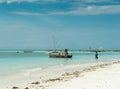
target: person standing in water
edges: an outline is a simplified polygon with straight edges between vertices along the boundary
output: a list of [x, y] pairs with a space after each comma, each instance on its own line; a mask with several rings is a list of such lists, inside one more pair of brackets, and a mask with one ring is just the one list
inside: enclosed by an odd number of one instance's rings
[[65, 49], [65, 56], [68, 56], [68, 49]]
[[98, 58], [98, 52], [96, 50], [95, 57], [96, 61]]

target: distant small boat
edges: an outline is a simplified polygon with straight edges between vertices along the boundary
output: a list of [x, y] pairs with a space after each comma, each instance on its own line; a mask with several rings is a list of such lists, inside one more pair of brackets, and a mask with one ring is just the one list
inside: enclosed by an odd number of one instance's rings
[[49, 53], [49, 57], [54, 58], [72, 58], [72, 54], [68, 53], [65, 49], [65, 51], [54, 51]]
[[27, 53], [32, 53], [34, 51], [29, 50], [25, 50], [22, 52]]

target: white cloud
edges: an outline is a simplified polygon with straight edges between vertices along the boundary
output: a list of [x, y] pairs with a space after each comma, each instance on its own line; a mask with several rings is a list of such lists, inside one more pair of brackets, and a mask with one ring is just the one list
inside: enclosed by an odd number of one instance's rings
[[98, 3], [102, 2], [105, 3], [103, 2], [114, 3], [120, 3], [120, 1], [112, 0], [0, 0], [0, 4], [1, 3], [5, 2], [9, 4], [15, 2], [19, 3], [22, 2], [26, 2], [24, 1], [29, 2], [35, 2], [42, 3], [55, 2], [64, 3], [62, 2], [69, 3]]
[[30, 2], [37, 2], [35, 1], [44, 2], [56, 2], [60, 0], [0, 0], [0, 4], [1, 3], [5, 2], [9, 4], [9, 3], [18, 2], [25, 2], [23, 1]]
[[30, 2], [34, 2], [39, 0], [0, 0], [0, 4], [1, 3], [5, 2], [9, 4], [15, 2], [23, 2], [25, 1]]
[[43, 14], [29, 12], [22, 12], [14, 11], [16, 12], [12, 12], [12, 14], [23, 15], [29, 16], [27, 15], [32, 16], [38, 16]]
[[25, 12], [16, 12], [18, 11], [11, 13], [13, 14], [22, 15], [33, 16], [48, 15], [95, 15], [110, 14], [120, 14], [120, 8], [119, 10], [120, 6], [120, 5], [110, 5], [108, 6], [93, 6], [79, 7], [73, 10], [73, 9], [69, 11], [63, 12], [65, 11], [60, 11], [52, 12], [52, 11], [45, 14], [46, 13], [39, 13]]
[[94, 8], [92, 6], [88, 6], [86, 9], [90, 11], [91, 10]]
[[68, 0], [70, 1], [64, 0], [0, 0], [0, 2], [24, 2], [22, 1], [32, 2], [36, 1], [43, 2], [68, 2], [68, 3], [72, 1], [73, 2], [118, 2], [114, 0]]
[[93, 15], [106, 14], [120, 14], [120, 8], [119, 10], [120, 6], [120, 5], [113, 5], [103, 6], [99, 6], [91, 5], [93, 6], [79, 7], [77, 8], [73, 10], [73, 9], [69, 11], [65, 12], [62, 11], [54, 12], [49, 13], [52, 15]]
[[[42, 15], [93, 15], [108, 14], [120, 14], [120, 5], [113, 5], [115, 4], [111, 5], [99, 5], [93, 4], [95, 5], [90, 5], [79, 3], [75, 4], [77, 3], [74, 3], [73, 6], [69, 7], [66, 8], [69, 10], [64, 11], [63, 9], [55, 10], [57, 9], [53, 10], [49, 11], [49, 10], [47, 12], [48, 7], [47, 9], [46, 7], [46, 12], [47, 13], [33, 12], [35, 13], [31, 12], [28, 11], [24, 12], [20, 11], [22, 12], [16, 11], [12, 12], [12, 14], [25, 15], [37, 16]], [[108, 1], [112, 2], [114, 0], [76, 0], [74, 1], [78, 1], [93, 2], [110, 2]], [[40, 3], [41, 1], [48, 2], [60, 2], [60, 0], [41, 0]], [[9, 3], [14, 2], [19, 0], [5, 0]], [[37, 1], [39, 0], [20, 0], [23, 1], [27, 1], [32, 2]], [[68, 2], [68, 4], [70, 3], [72, 2]]]
[[114, 0], [84, 0], [82, 1], [89, 2], [112, 2]]
[[60, 0], [42, 0], [40, 1], [51, 2], [56, 2]]

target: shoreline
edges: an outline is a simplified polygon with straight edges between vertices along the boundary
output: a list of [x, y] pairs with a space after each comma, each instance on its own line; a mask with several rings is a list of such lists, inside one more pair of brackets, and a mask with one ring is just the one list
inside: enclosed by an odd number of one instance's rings
[[[18, 78], [11, 81], [7, 81], [6, 83], [1, 83], [0, 86], [2, 89], [23, 89], [27, 88], [29, 89], [33, 89], [33, 87], [38, 89], [50, 89], [47, 87], [52, 85], [53, 84], [57, 84], [55, 83], [61, 82], [72, 81], [70, 80], [74, 79], [84, 76], [84, 74], [91, 72], [93, 72], [100, 69], [105, 68], [111, 65], [118, 64], [120, 64], [120, 61], [116, 61], [118, 62], [101, 63], [95, 63], [86, 65], [82, 64], [83, 65], [79, 64], [73, 65], [60, 67], [56, 68], [52, 68], [46, 69], [42, 71], [38, 71], [33, 73], [22, 76], [23, 77], [17, 76]], [[67, 88], [62, 88], [65, 89]], [[55, 87], [54, 89], [56, 89]]]

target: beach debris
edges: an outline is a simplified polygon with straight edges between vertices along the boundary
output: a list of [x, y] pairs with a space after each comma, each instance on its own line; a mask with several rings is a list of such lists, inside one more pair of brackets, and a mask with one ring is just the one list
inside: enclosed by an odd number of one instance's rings
[[13, 87], [11, 88], [13, 89], [18, 89], [20, 88], [15, 86]]
[[36, 84], [36, 85], [41, 83], [37, 81], [38, 82], [34, 82], [31, 84]]
[[23, 89], [30, 89], [27, 87], [25, 88]]
[[65, 73], [61, 75], [63, 76], [70, 76], [71, 74], [72, 73], [65, 72]]
[[73, 76], [77, 77], [81, 74], [80, 73], [79, 71], [77, 71], [70, 73], [66, 72], [65, 74], [62, 74], [62, 76]]
[[53, 78], [55, 79], [50, 79], [43, 81], [46, 82], [53, 82], [62, 80], [62, 78]]
[[75, 71], [74, 73], [73, 71], [73, 75], [76, 77], [79, 77], [80, 73], [79, 71]]
[[45, 87], [46, 86], [42, 85], [38, 87], [40, 87], [40, 89], [45, 89]]
[[113, 62], [113, 64], [117, 64], [120, 63], [120, 61], [117, 61]]

